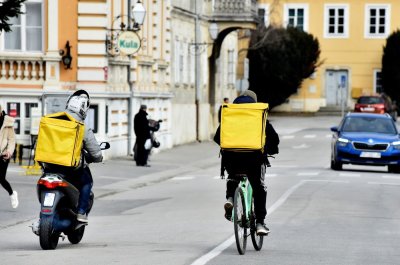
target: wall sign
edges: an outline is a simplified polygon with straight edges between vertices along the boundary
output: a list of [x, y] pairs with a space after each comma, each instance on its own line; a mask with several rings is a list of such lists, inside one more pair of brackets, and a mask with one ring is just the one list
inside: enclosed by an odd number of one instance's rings
[[131, 55], [139, 51], [141, 45], [141, 41], [139, 37], [135, 32], [131, 31], [124, 31], [119, 34], [117, 41], [117, 46], [121, 52], [127, 55]]

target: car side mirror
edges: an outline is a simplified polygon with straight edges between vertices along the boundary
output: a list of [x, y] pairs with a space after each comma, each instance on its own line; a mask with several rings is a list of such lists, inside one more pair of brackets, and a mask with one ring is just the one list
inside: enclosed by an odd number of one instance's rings
[[338, 127], [336, 126], [334, 126], [329, 129], [333, 132], [338, 132]]

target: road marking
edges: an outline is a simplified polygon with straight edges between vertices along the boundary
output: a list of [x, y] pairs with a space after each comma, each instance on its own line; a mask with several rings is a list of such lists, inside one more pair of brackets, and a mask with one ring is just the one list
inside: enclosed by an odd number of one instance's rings
[[191, 180], [195, 178], [194, 176], [183, 176], [181, 177], [174, 177], [170, 179], [174, 181], [183, 180]]
[[12, 168], [8, 168], [8, 172], [14, 172], [21, 173], [26, 171], [22, 169]]
[[304, 135], [304, 138], [314, 138], [317, 136], [315, 134], [312, 134], [308, 135]]
[[385, 175], [383, 175], [382, 178], [387, 179], [395, 179], [400, 180], [400, 176]]
[[282, 139], [292, 139], [296, 136], [292, 135], [285, 135], [280, 137]]
[[340, 172], [339, 177], [346, 177], [357, 178], [361, 176], [360, 174], [350, 173], [341, 173]]
[[298, 168], [298, 166], [296, 165], [276, 165], [272, 164], [272, 167], [275, 168]]
[[296, 175], [298, 176], [315, 176], [319, 175], [320, 172], [301, 172]]
[[[304, 184], [308, 182], [327, 182], [344, 183], [348, 183], [348, 181], [340, 181], [320, 180], [301, 180], [301, 181], [287, 190], [271, 207], [267, 209], [267, 212], [269, 216], [284, 203], [290, 196], [293, 193], [300, 187]], [[219, 255], [227, 248], [232, 245], [235, 241], [235, 236], [233, 235], [216, 247], [209, 252], [194, 261], [191, 265], [203, 265], [207, 263], [214, 258]]]
[[400, 186], [400, 183], [388, 183], [374, 182], [368, 182], [368, 184], [377, 185], [385, 185], [396, 186]]
[[213, 179], [221, 179], [221, 176], [214, 176]]
[[328, 134], [324, 136], [327, 138], [331, 138], [332, 136], [332, 134]]
[[128, 178], [121, 177], [107, 176], [100, 176], [95, 178], [111, 179], [122, 179], [126, 180]]
[[268, 178], [274, 178], [278, 175], [276, 174], [265, 174], [265, 177]]
[[294, 149], [303, 149], [311, 147], [310, 146], [305, 144], [301, 144], [301, 145], [291, 147]]

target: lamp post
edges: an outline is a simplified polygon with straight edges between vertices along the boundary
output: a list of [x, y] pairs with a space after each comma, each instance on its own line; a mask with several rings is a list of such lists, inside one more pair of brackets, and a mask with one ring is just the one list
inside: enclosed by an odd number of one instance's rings
[[[195, 43], [189, 43], [191, 47], [194, 47], [195, 63], [195, 94], [196, 116], [196, 140], [200, 143], [200, 131], [199, 133], [200, 125], [200, 113], [201, 89], [200, 78], [201, 72], [200, 59], [199, 57], [202, 52], [205, 51], [208, 45], [213, 45], [215, 42], [210, 43], [206, 42], [199, 42], [200, 36], [200, 25], [199, 16], [197, 10], [197, 4], [196, 4], [195, 33]], [[214, 21], [212, 21], [209, 26], [208, 31], [209, 29], [210, 38], [214, 41], [217, 39], [219, 31], [218, 24]], [[194, 2], [197, 3], [197, 1]]]
[[[129, 64], [127, 66], [127, 82], [129, 87], [128, 110], [128, 138], [127, 153], [129, 154], [131, 150], [132, 128], [133, 119], [132, 110], [133, 89], [130, 81], [131, 77], [130, 67], [131, 65], [131, 56], [140, 50], [141, 40], [136, 32], [139, 31], [144, 22], [146, 11], [140, 0], [138, 0], [132, 7], [131, 0], [128, 0], [128, 10], [132, 10], [126, 15], [119, 15], [115, 17], [112, 23], [112, 27], [107, 34], [106, 43], [106, 50], [109, 55], [113, 56], [120, 55], [120, 53], [127, 55]], [[123, 19], [121, 18], [127, 15], [127, 26], [121, 21], [120, 25], [118, 29], [114, 29], [114, 22], [118, 19]], [[127, 30], [124, 30], [126, 26]]]

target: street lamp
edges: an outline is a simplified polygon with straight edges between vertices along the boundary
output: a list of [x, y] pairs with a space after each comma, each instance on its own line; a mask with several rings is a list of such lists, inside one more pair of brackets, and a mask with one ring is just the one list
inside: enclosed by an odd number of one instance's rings
[[[190, 47], [194, 47], [194, 51], [189, 50], [192, 52], [196, 55], [197, 55], [205, 51], [207, 46], [209, 45], [213, 45], [214, 43], [215, 42], [208, 43], [210, 42], [192, 42], [194, 43], [189, 43]], [[216, 40], [218, 36], [219, 30], [218, 24], [214, 21], [212, 22], [211, 22], [208, 28], [211, 40], [214, 41]]]
[[[121, 49], [125, 55], [131, 55], [135, 53], [140, 49], [141, 40], [136, 32], [139, 31], [141, 26], [143, 25], [146, 14], [146, 10], [140, 0], [132, 7], [132, 11], [126, 15], [122, 14], [115, 17], [112, 22], [112, 28], [108, 32], [106, 38], [106, 49], [108, 54], [112, 56], [120, 55]], [[118, 28], [113, 28], [116, 21], [123, 18], [123, 17], [127, 17], [127, 24], [126, 26], [122, 20]], [[132, 1], [128, 0], [128, 6], [131, 6], [131, 2]], [[123, 49], [127, 47], [130, 49]], [[131, 28], [131, 24], [133, 25]]]

